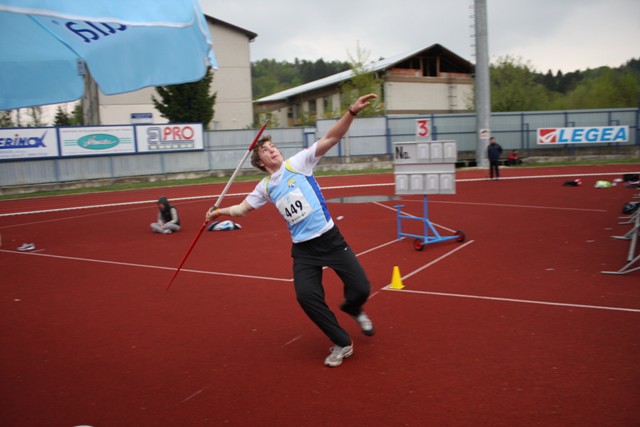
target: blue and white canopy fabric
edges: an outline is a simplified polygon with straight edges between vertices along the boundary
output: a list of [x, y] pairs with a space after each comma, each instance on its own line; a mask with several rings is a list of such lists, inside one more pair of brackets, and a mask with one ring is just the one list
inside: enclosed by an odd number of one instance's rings
[[108, 95], [134, 91], [145, 87], [176, 84], [197, 81], [203, 78], [209, 66], [217, 68], [207, 24], [197, 0], [0, 0], [0, 110], [4, 110], [72, 101], [82, 97], [84, 86], [83, 76], [86, 65], [102, 93]]

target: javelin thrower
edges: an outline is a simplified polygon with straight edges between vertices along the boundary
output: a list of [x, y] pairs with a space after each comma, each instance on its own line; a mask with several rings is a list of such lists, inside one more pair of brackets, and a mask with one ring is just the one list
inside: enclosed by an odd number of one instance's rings
[[332, 219], [319, 186], [314, 177], [313, 170], [323, 156], [343, 138], [358, 113], [370, 105], [370, 100], [378, 96], [373, 93], [358, 98], [324, 136], [307, 149], [301, 151], [285, 161], [270, 136], [263, 136], [252, 149], [251, 162], [253, 166], [268, 174], [240, 204], [222, 208], [216, 205], [206, 213], [206, 222], [222, 216], [240, 217], [271, 202], [282, 216], [291, 233], [294, 285], [297, 299], [303, 310], [308, 316], [334, 344], [324, 362], [327, 367], [338, 367], [346, 357], [353, 355], [353, 343], [350, 336], [339, 324], [334, 313], [330, 310], [325, 301], [322, 280], [323, 267], [327, 266], [334, 269], [343, 282], [345, 299], [339, 308], [354, 318], [364, 334], [370, 336], [374, 334], [373, 324], [362, 308], [370, 295], [370, 284], [364, 270]]

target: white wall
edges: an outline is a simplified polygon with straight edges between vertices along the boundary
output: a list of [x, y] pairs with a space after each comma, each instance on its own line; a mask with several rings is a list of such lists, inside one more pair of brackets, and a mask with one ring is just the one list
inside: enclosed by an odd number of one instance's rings
[[[212, 86], [212, 91], [217, 93], [213, 123], [208, 127], [212, 130], [221, 129], [241, 129], [251, 125], [253, 120], [249, 38], [244, 33], [219, 24], [215, 25], [208, 24], [219, 69], [214, 71]], [[101, 124], [131, 124], [131, 113], [152, 113], [154, 123], [163, 123], [167, 122], [153, 106], [151, 96], [156, 94], [155, 88], [146, 88], [139, 91], [110, 96], [100, 94], [100, 116]]]
[[214, 120], [216, 126], [211, 129], [242, 129], [253, 124], [253, 114], [251, 76], [250, 44], [246, 35], [223, 26], [210, 26], [214, 51], [220, 68], [215, 72], [212, 84], [212, 90], [217, 93]]
[[152, 94], [158, 97], [153, 87], [123, 94], [107, 96], [101, 93], [99, 94], [100, 104], [100, 120], [102, 125], [117, 124], [131, 124], [131, 113], [152, 113], [153, 123], [167, 123], [167, 120], [161, 117], [159, 112], [154, 108], [151, 99]]
[[[452, 109], [457, 110], [466, 110], [467, 99], [472, 96], [473, 86], [469, 84], [454, 84], [452, 88], [446, 83], [428, 83], [396, 82], [387, 82], [385, 85], [385, 109], [392, 114], [394, 110], [409, 111], [414, 110], [417, 112], [426, 110], [447, 111]], [[450, 94], [453, 96], [450, 100]], [[450, 93], [450, 89], [454, 90]]]

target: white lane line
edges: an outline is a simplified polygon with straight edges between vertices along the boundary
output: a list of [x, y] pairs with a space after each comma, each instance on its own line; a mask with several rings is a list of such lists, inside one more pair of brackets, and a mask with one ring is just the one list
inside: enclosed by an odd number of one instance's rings
[[[94, 216], [109, 214], [109, 215], [117, 213], [125, 212], [129, 212], [137, 210], [148, 209], [148, 206], [141, 206], [124, 209], [114, 210], [106, 212], [98, 212], [90, 213], [83, 215], [78, 215], [38, 221], [2, 226], [0, 226], [0, 229], [20, 227], [52, 222], [64, 221], [69, 220]], [[108, 205], [115, 208], [121, 204], [116, 204], [114, 205]], [[75, 207], [70, 209], [63, 209], [66, 210], [75, 210]], [[9, 216], [12, 214], [7, 214], [4, 216]], [[19, 215], [25, 214], [24, 212]], [[190, 201], [186, 203], [192, 203]]]
[[[574, 178], [589, 176], [619, 176], [628, 172], [614, 172], [592, 173], [585, 173], [577, 172], [574, 174], [564, 174], [542, 175], [514, 176], [516, 177], [500, 177], [500, 180], [513, 180], [536, 179], [563, 178], [569, 177]], [[456, 182], [470, 182], [487, 181], [490, 179], [485, 177], [485, 178], [456, 179]]]
[[[5, 250], [0, 249], [0, 252], [15, 254], [37, 256], [60, 259], [76, 261], [99, 263], [106, 264], [133, 267], [175, 271], [176, 267], [167, 267], [132, 263], [104, 260], [83, 258], [57, 255], [39, 253], [29, 252], [24, 252]], [[292, 282], [293, 279], [280, 278], [229, 273], [197, 270], [183, 268], [180, 272], [187, 272], [201, 274], [225, 276], [243, 278], [255, 279], [271, 281]]]
[[[73, 207], [31, 211], [8, 213], [0, 213], [0, 217], [33, 214], [56, 212], [72, 210], [87, 209], [146, 204], [156, 203], [158, 200], [144, 200], [142, 201], [126, 202], [106, 204]], [[500, 178], [503, 180], [540, 179], [550, 178], [573, 177], [619, 175], [627, 172], [588, 173], [578, 173], [572, 174], [538, 175]], [[376, 184], [368, 184], [322, 187], [326, 190], [335, 189], [381, 187], [395, 186], [395, 183], [380, 183]], [[191, 200], [212, 199], [218, 197], [218, 195], [207, 195], [203, 196], [197, 196], [178, 198], [172, 198], [172, 201], [182, 201]], [[468, 182], [487, 181], [489, 178], [473, 178], [469, 179], [456, 179], [456, 182]], [[227, 197], [238, 196], [245, 196], [249, 193], [239, 193], [227, 194]]]
[[[512, 302], [543, 305], [593, 309], [617, 311], [636, 312], [640, 313], [640, 309], [591, 305], [551, 302], [519, 299], [483, 296], [478, 295], [458, 294], [435, 292], [411, 290], [405, 288], [401, 289], [397, 289], [391, 288], [391, 283], [381, 288], [381, 291], [388, 291], [409, 293], [427, 295], [443, 296], [448, 297], [478, 299], [508, 302]], [[472, 240], [423, 266], [401, 277], [401, 280], [406, 279], [431, 266], [461, 249], [474, 242]]]
[[[83, 206], [75, 206], [71, 207], [29, 211], [9, 213], [0, 213], [0, 217], [24, 215], [46, 213], [70, 211], [75, 210], [92, 209], [125, 206], [130, 206], [148, 204], [153, 204], [157, 203], [157, 200], [141, 200], [143, 201], [123, 202]], [[172, 198], [171, 201], [196, 201], [204, 199], [212, 199], [218, 196], [214, 195], [208, 195], [204, 196], [199, 196], [176, 198]], [[226, 197], [241, 196], [249, 194], [247, 193], [231, 193], [226, 195]]]
[[511, 302], [541, 305], [591, 309], [616, 311], [620, 311], [640, 313], [640, 309], [591, 305], [565, 303], [529, 300], [506, 298], [482, 296], [476, 295], [458, 294], [434, 292], [409, 290], [405, 289], [393, 289], [387, 286], [381, 290], [408, 293], [427, 295], [443, 296], [447, 297], [464, 298], [488, 300], [507, 302]]
[[180, 404], [184, 403], [190, 400], [196, 396], [200, 394], [209, 388], [211, 386], [207, 386], [197, 391], [180, 402], [178, 403]]
[[[432, 261], [413, 271], [401, 277], [401, 280], [408, 278], [435, 264], [452, 255], [456, 252], [463, 249], [476, 241], [472, 240], [461, 245], [437, 258]], [[389, 284], [381, 289], [386, 290], [391, 286], [391, 284]]]
[[382, 248], [394, 243], [398, 242], [403, 239], [397, 239], [390, 241], [377, 246], [358, 253], [355, 255], [358, 257]]
[[300, 335], [292, 339], [283, 345], [286, 346], [287, 346], [300, 339], [304, 336], [302, 335]]
[[570, 211], [593, 212], [605, 213], [609, 211], [601, 209], [577, 208], [556, 207], [550, 206], [528, 205], [504, 204], [489, 203], [471, 202], [465, 202], [443, 201], [431, 201], [431, 203], [444, 204], [455, 204], [466, 205], [485, 206], [506, 207], [521, 208], [534, 209], [557, 210]]

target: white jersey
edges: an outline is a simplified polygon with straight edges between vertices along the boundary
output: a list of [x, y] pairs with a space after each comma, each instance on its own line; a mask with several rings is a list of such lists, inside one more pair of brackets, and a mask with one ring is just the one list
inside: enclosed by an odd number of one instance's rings
[[321, 157], [316, 157], [316, 143], [309, 148], [301, 151], [285, 161], [278, 171], [260, 181], [256, 187], [245, 199], [255, 210], [270, 201], [274, 204], [287, 224], [289, 228], [293, 242], [297, 243], [309, 240], [321, 235], [333, 227], [334, 223], [330, 215], [323, 196], [313, 174], [313, 170], [319, 161]]

